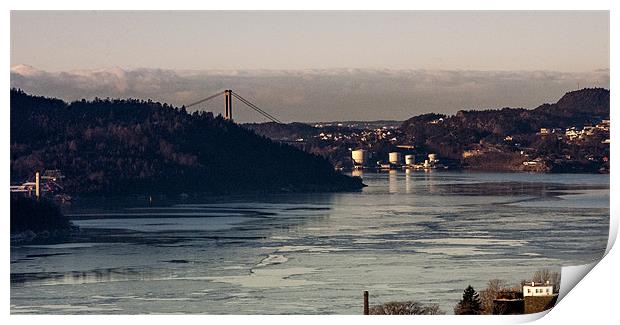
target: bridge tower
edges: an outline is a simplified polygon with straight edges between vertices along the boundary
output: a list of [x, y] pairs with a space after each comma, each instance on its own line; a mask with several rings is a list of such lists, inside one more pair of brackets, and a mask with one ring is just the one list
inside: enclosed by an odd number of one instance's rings
[[225, 119], [227, 120], [231, 120], [233, 119], [232, 108], [232, 90], [228, 89], [224, 91], [225, 103]]
[[270, 114], [266, 112], [260, 108], [237, 93], [230, 89], [226, 89], [210, 96], [185, 106], [187, 108], [189, 108], [206, 102], [222, 95], [223, 93], [225, 100], [225, 110], [224, 119], [232, 121], [233, 119], [233, 106], [232, 101], [233, 97], [234, 97], [251, 109], [272, 121], [278, 123], [282, 123], [282, 122]]

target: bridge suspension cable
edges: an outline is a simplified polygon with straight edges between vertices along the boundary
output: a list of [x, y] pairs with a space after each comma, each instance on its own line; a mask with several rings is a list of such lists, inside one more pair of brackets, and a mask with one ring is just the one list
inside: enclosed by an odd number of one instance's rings
[[205, 98], [195, 102], [185, 106], [188, 108], [202, 103], [210, 100], [224, 94], [225, 91], [222, 91], [218, 93]]
[[236, 92], [232, 91], [232, 95], [257, 112], [267, 118], [274, 122], [281, 124], [282, 124], [282, 122], [270, 114], [261, 109], [257, 106], [244, 98]]
[[[212, 95], [195, 102], [185, 106], [187, 108], [203, 103], [225, 94], [228, 92], [247, 106], [261, 115], [272, 121], [281, 124], [283, 123], [275, 117], [257, 106], [237, 93], [231, 90], [225, 90]], [[232, 116], [228, 116], [228, 114], [232, 115], [232, 111], [228, 111], [228, 106], [227, 107], [227, 118], [232, 118]], [[227, 99], [227, 105], [231, 106], [232, 102], [229, 103]], [[232, 107], [229, 108], [232, 110]]]

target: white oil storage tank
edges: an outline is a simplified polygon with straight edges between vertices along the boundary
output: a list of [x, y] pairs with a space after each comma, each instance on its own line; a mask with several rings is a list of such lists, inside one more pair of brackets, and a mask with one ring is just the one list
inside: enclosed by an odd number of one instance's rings
[[390, 152], [389, 155], [389, 163], [392, 164], [401, 164], [401, 153], [399, 152]]
[[357, 165], [365, 165], [366, 163], [367, 157], [367, 153], [366, 151], [362, 149], [357, 149], [359, 150], [353, 150], [352, 153], [352, 159], [354, 164]]
[[414, 155], [408, 154], [410, 155], [405, 155], [405, 164], [409, 166], [411, 166], [415, 164], [415, 159]]

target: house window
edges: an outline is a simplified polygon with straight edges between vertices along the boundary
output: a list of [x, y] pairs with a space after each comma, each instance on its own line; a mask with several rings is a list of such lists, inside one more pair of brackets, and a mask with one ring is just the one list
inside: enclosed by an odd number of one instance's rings
[[527, 293], [531, 293], [531, 289], [527, 289]]

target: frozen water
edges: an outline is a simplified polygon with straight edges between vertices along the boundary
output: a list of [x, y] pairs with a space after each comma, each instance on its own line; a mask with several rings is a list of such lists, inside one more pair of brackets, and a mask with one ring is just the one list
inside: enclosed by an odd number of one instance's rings
[[437, 303], [449, 314], [468, 284], [481, 291], [490, 279], [503, 279], [514, 285], [529, 277], [538, 269], [588, 263], [601, 257], [606, 247], [609, 222], [609, 175], [561, 175], [430, 172], [363, 174], [367, 188], [355, 193], [246, 195], [192, 199], [181, 201], [157, 199], [155, 206], [128, 198], [76, 202], [67, 212], [83, 231], [73, 242], [50, 245], [11, 246], [11, 314], [130, 314], [141, 313], [282, 314], [361, 314], [363, 290], [369, 290], [371, 304], [399, 300], [416, 300], [427, 303]]

